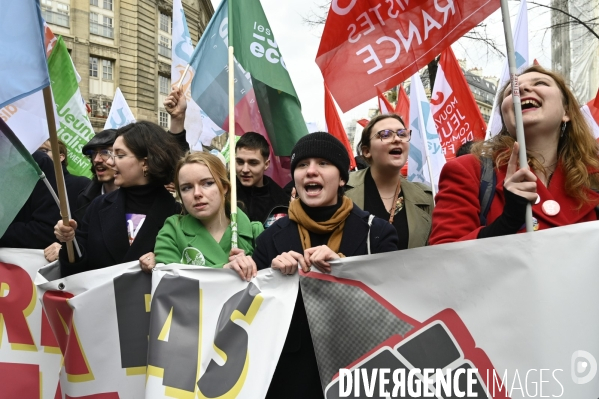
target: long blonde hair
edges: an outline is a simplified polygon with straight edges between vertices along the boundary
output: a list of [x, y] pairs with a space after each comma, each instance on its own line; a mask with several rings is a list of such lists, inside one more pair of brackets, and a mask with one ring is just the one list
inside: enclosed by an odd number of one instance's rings
[[[599, 186], [599, 143], [595, 140], [588, 124], [580, 109], [579, 103], [561, 75], [537, 65], [533, 65], [523, 71], [521, 75], [532, 72], [536, 72], [549, 76], [554, 80], [561, 92], [564, 109], [570, 120], [567, 124], [563, 136], [559, 139], [557, 151], [558, 155], [558, 161], [562, 163], [565, 173], [565, 190], [568, 195], [579, 200], [580, 204], [588, 200], [587, 190]], [[499, 134], [489, 140], [473, 145], [471, 153], [478, 157], [491, 157], [498, 168], [508, 163], [515, 140], [508, 132], [502, 116], [502, 128]], [[529, 167], [547, 174], [542, 162], [538, 160], [533, 152], [527, 152]], [[505, 96], [500, 95], [496, 106], [500, 108]], [[509, 82], [500, 89], [502, 94], [509, 85]]]
[[[227, 174], [227, 170], [219, 158], [212, 154], [204, 152], [196, 152], [192, 153], [189, 153], [179, 160], [176, 167], [174, 181], [177, 199], [182, 202], [181, 197], [179, 179], [179, 172], [184, 165], [191, 164], [202, 164], [206, 166], [214, 179], [221, 195], [221, 211], [223, 211], [227, 217], [230, 217], [231, 187]], [[187, 212], [183, 205], [183, 211], [185, 215]]]

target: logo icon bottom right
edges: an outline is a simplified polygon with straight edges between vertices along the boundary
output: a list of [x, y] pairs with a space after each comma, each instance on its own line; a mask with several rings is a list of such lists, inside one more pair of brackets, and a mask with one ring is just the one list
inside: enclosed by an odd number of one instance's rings
[[574, 383], [579, 384], [585, 384], [591, 381], [595, 376], [597, 372], [597, 362], [594, 356], [588, 352], [583, 350], [576, 350], [571, 357], [571, 376]]

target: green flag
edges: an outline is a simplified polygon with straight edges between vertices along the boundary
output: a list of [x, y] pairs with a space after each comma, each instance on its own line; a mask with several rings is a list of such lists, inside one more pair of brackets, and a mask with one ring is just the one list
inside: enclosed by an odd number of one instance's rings
[[301, 106], [280, 51], [259, 0], [229, 0], [229, 43], [232, 43], [236, 60], [251, 74], [253, 86], [263, 122], [276, 155], [290, 155], [291, 151], [297, 140], [308, 133], [301, 111]]
[[31, 194], [42, 172], [39, 167], [30, 154], [2, 119], [0, 117], [0, 237], [2, 237], [8, 227], [27, 200]]
[[60, 127], [57, 133], [60, 140], [66, 145], [68, 152], [68, 171], [72, 174], [82, 176], [92, 177], [90, 160], [81, 152], [83, 146], [94, 136], [94, 132], [86, 112], [71, 59], [63, 40], [60, 36], [48, 60], [48, 65], [54, 100], [56, 104]]

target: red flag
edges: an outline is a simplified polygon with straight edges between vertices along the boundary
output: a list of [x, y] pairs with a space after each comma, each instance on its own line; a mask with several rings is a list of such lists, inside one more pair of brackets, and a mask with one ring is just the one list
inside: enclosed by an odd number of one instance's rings
[[339, 140], [344, 145], [348, 152], [350, 160], [350, 169], [356, 169], [356, 163], [350, 143], [344, 128], [337, 112], [333, 98], [326, 84], [325, 85], [325, 116], [328, 132]]
[[409, 99], [403, 87], [403, 85], [399, 85], [399, 89], [397, 99], [396, 110], [395, 108], [397, 114], [400, 115], [406, 124], [409, 124], [409, 110], [410, 106]]
[[400, 0], [382, 2], [378, 0], [333, 0], [329, 12], [316, 59], [326, 82], [343, 112], [347, 111], [377, 95], [377, 88], [383, 92], [404, 81], [424, 66], [444, 49], [478, 24], [500, 6], [500, 0], [422, 0], [418, 1]]
[[361, 119], [356, 122], [362, 126], [362, 127], [366, 127], [369, 122], [369, 120], [365, 119]]
[[379, 110], [381, 114], [386, 114], [395, 113], [395, 109], [392, 104], [390, 104], [388, 100], [384, 94], [377, 89], [378, 93], [378, 100]]
[[457, 151], [466, 141], [484, 140], [486, 132], [486, 125], [461, 68], [452, 50], [449, 46], [441, 54], [435, 84], [430, 102], [435, 122], [445, 156], [447, 160], [454, 158]]

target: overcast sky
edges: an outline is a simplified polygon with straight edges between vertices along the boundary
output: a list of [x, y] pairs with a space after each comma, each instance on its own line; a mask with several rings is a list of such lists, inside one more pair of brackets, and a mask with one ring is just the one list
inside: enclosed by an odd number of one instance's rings
[[[326, 3], [326, 0], [260, 0], [283, 56], [302, 105], [303, 116], [307, 122], [316, 122], [321, 129], [325, 127], [324, 114], [324, 94], [322, 74], [315, 61], [319, 45], [322, 28], [317, 29], [309, 27], [303, 19], [321, 11], [318, 6]], [[550, 24], [548, 9], [538, 8], [529, 4], [529, 48], [531, 60], [535, 58], [543, 65], [550, 67], [550, 32], [543, 29]], [[458, 58], [467, 58], [467, 68], [482, 68], [486, 76], [500, 76], [503, 60], [498, 56], [481, 51], [481, 45], [462, 38], [452, 46]], [[500, 11], [500, 9], [485, 21], [490, 27], [489, 31], [494, 33], [501, 49], [505, 52], [505, 48]], [[377, 108], [376, 101], [373, 99], [340, 116], [344, 124], [354, 118], [359, 119], [367, 116], [368, 108]], [[509, 1], [513, 27], [520, 1]], [[216, 10], [221, 0], [211, 0]], [[549, 0], [538, 0], [538, 2], [548, 4]]]

